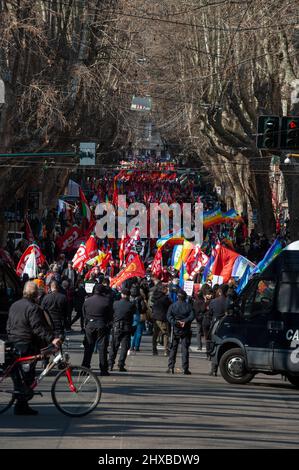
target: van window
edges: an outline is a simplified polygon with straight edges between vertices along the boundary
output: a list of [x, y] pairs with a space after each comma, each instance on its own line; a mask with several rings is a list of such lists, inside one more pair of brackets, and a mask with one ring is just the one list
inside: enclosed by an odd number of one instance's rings
[[294, 283], [286, 282], [280, 284], [277, 303], [277, 310], [282, 313], [299, 313], [299, 283]]
[[271, 311], [273, 305], [276, 283], [275, 281], [264, 280], [260, 280], [257, 284], [255, 289], [252, 290], [245, 301], [244, 306], [244, 316], [246, 317], [255, 316], [259, 314], [265, 314]]

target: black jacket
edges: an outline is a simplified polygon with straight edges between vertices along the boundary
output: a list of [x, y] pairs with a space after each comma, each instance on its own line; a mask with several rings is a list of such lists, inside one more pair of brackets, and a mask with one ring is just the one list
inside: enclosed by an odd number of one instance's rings
[[50, 316], [53, 322], [56, 335], [63, 335], [64, 331], [65, 320], [67, 317], [67, 312], [68, 306], [67, 297], [63, 294], [59, 292], [51, 292], [43, 297], [41, 304], [42, 309], [44, 309]]
[[113, 317], [113, 313], [112, 304], [110, 296], [101, 295], [95, 294], [85, 300], [83, 307], [83, 313], [85, 324], [89, 323], [93, 324], [99, 328], [104, 328], [108, 326], [111, 322]]
[[222, 317], [225, 313], [227, 309], [227, 298], [224, 296], [220, 296], [210, 301], [209, 308], [211, 316], [213, 321]]
[[8, 340], [15, 343], [17, 342], [21, 342], [33, 344], [41, 344], [46, 345], [52, 342], [55, 336], [54, 336], [53, 332], [47, 324], [42, 309], [35, 303], [24, 298], [14, 303], [10, 308], [7, 325]]
[[135, 306], [128, 300], [124, 299], [114, 301], [113, 306], [113, 310], [114, 312], [113, 317], [113, 321], [115, 324], [119, 322], [123, 323], [127, 326], [132, 326], [133, 320], [133, 316], [136, 310]]
[[198, 323], [202, 323], [204, 315], [207, 310], [207, 308], [208, 304], [205, 302], [204, 298], [200, 297], [194, 301], [193, 306], [195, 314], [195, 318]]
[[155, 290], [152, 297], [152, 317], [154, 320], [166, 322], [167, 320], [167, 315], [168, 309], [171, 304], [170, 298], [165, 294], [159, 290]]
[[[179, 300], [172, 304], [169, 308], [167, 314], [167, 319], [170, 324], [174, 327], [174, 335], [180, 335], [190, 334], [191, 330], [191, 324], [194, 318], [194, 312], [191, 305], [183, 301]], [[176, 322], [181, 321], [185, 322], [185, 325], [182, 329]]]

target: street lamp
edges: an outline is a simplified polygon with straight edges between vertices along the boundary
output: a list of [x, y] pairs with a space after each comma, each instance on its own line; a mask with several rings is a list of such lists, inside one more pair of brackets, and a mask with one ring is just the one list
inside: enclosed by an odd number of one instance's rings
[[288, 155], [287, 155], [284, 161], [285, 164], [290, 164], [291, 162], [291, 161]]

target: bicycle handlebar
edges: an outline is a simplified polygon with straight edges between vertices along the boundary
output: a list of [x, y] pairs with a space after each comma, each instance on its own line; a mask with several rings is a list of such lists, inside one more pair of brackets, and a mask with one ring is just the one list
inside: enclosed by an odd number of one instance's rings
[[61, 347], [58, 347], [58, 348], [52, 344], [50, 344], [50, 345], [45, 348], [44, 348], [40, 350], [40, 354], [43, 356], [50, 355], [57, 351], [61, 350]]

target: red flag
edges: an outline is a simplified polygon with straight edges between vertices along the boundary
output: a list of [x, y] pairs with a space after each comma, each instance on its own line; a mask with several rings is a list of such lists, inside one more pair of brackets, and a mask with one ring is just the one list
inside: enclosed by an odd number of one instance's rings
[[86, 254], [87, 258], [86, 261], [87, 261], [93, 258], [98, 255], [98, 251], [97, 242], [94, 235], [91, 235], [87, 242], [86, 243]]
[[163, 268], [162, 253], [162, 249], [158, 249], [156, 253], [155, 257], [152, 264], [151, 270], [153, 275], [157, 278], [158, 278], [161, 276]]
[[121, 239], [119, 253], [120, 267], [121, 267], [124, 261], [125, 257], [125, 238], [123, 234]]
[[86, 247], [84, 243], [82, 243], [78, 249], [72, 261], [74, 270], [78, 271], [79, 273], [82, 272], [83, 269], [86, 261], [87, 260]]
[[20, 276], [22, 275], [27, 261], [32, 252], [34, 252], [36, 258], [36, 262], [39, 267], [40, 267], [44, 264], [46, 260], [44, 255], [42, 253], [38, 245], [34, 244], [31, 244], [25, 251], [21, 257], [18, 264], [16, 271], [17, 275]]
[[82, 235], [81, 232], [80, 228], [78, 226], [74, 226], [68, 230], [67, 231], [64, 235], [56, 239], [56, 244], [58, 248], [61, 252], [68, 251], [72, 251], [75, 247], [75, 243], [80, 236]]
[[109, 264], [112, 259], [112, 254], [111, 250], [110, 250], [103, 259], [100, 265], [101, 270], [104, 271], [106, 270]]
[[223, 283], [228, 282], [231, 276], [232, 271], [234, 263], [239, 254], [221, 245], [217, 253], [213, 266], [212, 270], [212, 274], [216, 276], [223, 276]]
[[34, 236], [30, 225], [28, 219], [27, 214], [25, 217], [25, 234], [26, 240], [28, 240], [31, 245], [34, 241]]
[[141, 278], [145, 277], [146, 272], [143, 264], [141, 259], [139, 255], [136, 255], [135, 257], [130, 264], [119, 273], [116, 277], [111, 280], [111, 287], [115, 287], [120, 285], [126, 280], [133, 277], [141, 277]]

